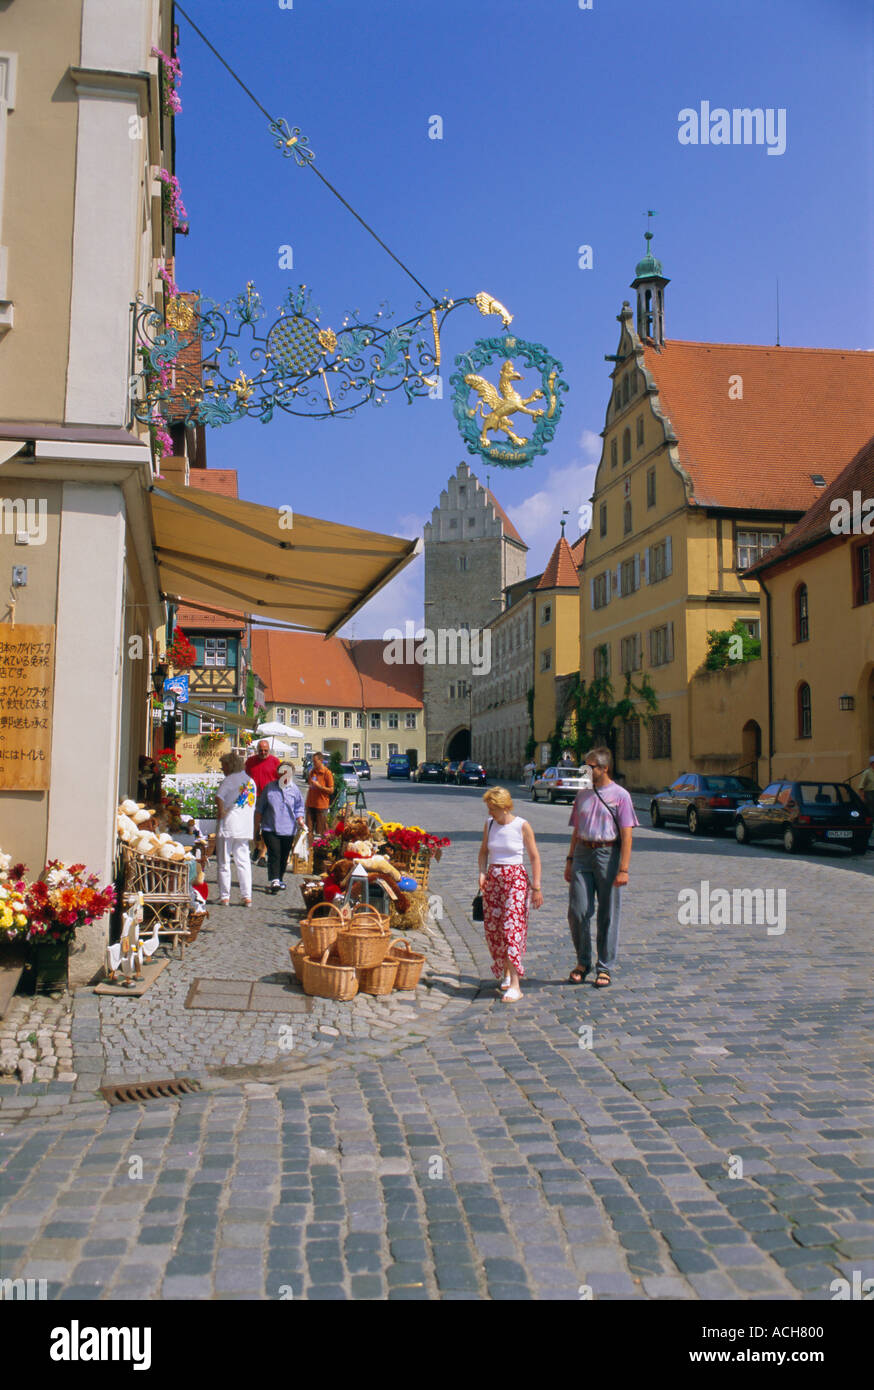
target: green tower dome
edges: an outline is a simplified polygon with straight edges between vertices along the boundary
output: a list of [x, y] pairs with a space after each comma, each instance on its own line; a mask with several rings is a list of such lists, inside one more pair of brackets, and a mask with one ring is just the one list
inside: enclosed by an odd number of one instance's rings
[[642, 260], [637, 263], [635, 273], [636, 279], [656, 277], [664, 278], [662, 263], [652, 254], [650, 243], [653, 236], [652, 232], [648, 231], [644, 234], [647, 244], [647, 251]]

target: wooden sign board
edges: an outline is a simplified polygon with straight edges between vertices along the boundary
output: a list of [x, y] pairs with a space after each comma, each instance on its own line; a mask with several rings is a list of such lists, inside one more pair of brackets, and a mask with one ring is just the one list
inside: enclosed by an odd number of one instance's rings
[[50, 778], [55, 632], [54, 625], [0, 624], [0, 791], [48, 790]]

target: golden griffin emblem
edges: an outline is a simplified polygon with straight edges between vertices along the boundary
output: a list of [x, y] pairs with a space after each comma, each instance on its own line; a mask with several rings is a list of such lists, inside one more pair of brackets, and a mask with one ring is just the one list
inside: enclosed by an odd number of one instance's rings
[[503, 432], [514, 445], [524, 446], [528, 441], [514, 432], [509, 426], [509, 418], [519, 413], [523, 413], [535, 419], [545, 414], [543, 409], [528, 409], [530, 402], [544, 398], [544, 392], [539, 389], [523, 400], [511, 383], [522, 379], [522, 374], [517, 371], [512, 361], [508, 359], [504, 363], [500, 372], [498, 389], [480, 374], [470, 373], [464, 376], [465, 383], [476, 391], [480, 398], [474, 407], [466, 412], [472, 419], [479, 413], [483, 421], [479, 443], [484, 447], [489, 446], [489, 433]]

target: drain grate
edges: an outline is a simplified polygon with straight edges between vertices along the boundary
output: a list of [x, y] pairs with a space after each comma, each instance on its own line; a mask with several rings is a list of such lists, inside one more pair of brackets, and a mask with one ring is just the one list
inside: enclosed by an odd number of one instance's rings
[[162, 1098], [172, 1098], [196, 1092], [202, 1089], [200, 1083], [190, 1078], [177, 1078], [153, 1081], [100, 1086], [100, 1092], [110, 1105], [141, 1102]]

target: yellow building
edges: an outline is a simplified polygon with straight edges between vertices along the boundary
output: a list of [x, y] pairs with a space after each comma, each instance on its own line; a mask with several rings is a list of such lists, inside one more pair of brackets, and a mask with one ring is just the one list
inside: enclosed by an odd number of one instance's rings
[[551, 758], [550, 743], [562, 711], [557, 708], [557, 690], [563, 690], [562, 678], [578, 672], [580, 664], [579, 587], [578, 565], [584, 555], [585, 541], [577, 542], [574, 551], [565, 539], [563, 531], [533, 592], [533, 678], [534, 686], [533, 731], [536, 744], [534, 759], [539, 766], [547, 765]]
[[[804, 514], [874, 429], [874, 354], [867, 352], [699, 343], [664, 339], [664, 289], [669, 282], [650, 252], [636, 267], [637, 315], [626, 301], [618, 318], [620, 332], [593, 501], [593, 517], [580, 588], [581, 673], [584, 680], [608, 675], [618, 699], [628, 672], [637, 684], [646, 673], [656, 692], [658, 712], [647, 725], [633, 719], [617, 731], [617, 759], [631, 787], [658, 788], [686, 769], [726, 768], [720, 747], [705, 747], [693, 728], [691, 684], [708, 652], [707, 632], [728, 630], [740, 619], [753, 636], [761, 636], [760, 588], [750, 570]], [[753, 747], [755, 732], [749, 729], [745, 746]]]

